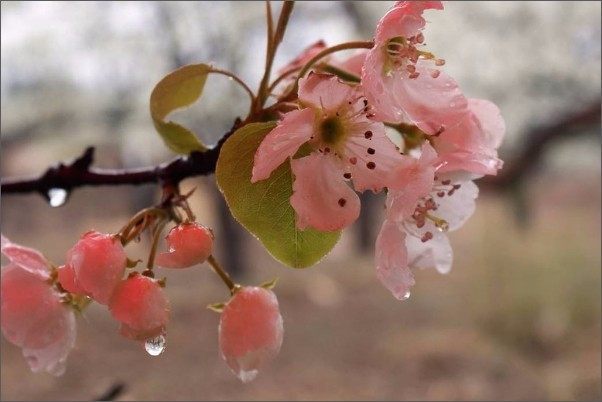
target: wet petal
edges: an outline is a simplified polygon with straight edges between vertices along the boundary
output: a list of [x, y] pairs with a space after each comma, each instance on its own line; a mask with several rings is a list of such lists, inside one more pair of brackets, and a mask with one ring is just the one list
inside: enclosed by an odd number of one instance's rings
[[306, 78], [302, 78], [299, 82], [299, 90], [298, 95], [301, 102], [305, 105], [318, 109], [322, 109], [328, 112], [334, 112], [343, 106], [347, 106], [350, 101], [355, 101], [356, 93], [356, 88], [342, 82], [335, 76], [328, 74], [321, 74], [312, 72]]
[[302, 110], [294, 111], [285, 114], [283, 118], [278, 124], [264, 139], [258, 148], [255, 155], [251, 181], [252, 183], [269, 178], [272, 172], [279, 166], [289, 157], [293, 156], [301, 145], [310, 140], [314, 131], [314, 124], [315, 116], [314, 112], [310, 107]]
[[209, 229], [198, 223], [184, 223], [173, 228], [166, 237], [169, 248], [169, 252], [160, 253], [155, 260], [156, 265], [165, 268], [187, 268], [203, 262], [208, 258], [212, 251], [213, 241], [213, 235]]
[[66, 291], [80, 295], [86, 295], [87, 293], [79, 284], [75, 276], [75, 272], [71, 266], [67, 264], [62, 266], [58, 268], [58, 278], [61, 285]]
[[24, 269], [38, 276], [43, 279], [48, 279], [50, 276], [50, 265], [46, 258], [38, 251], [34, 249], [26, 247], [13, 243], [7, 238], [2, 235], [1, 238], [1, 251], [10, 261]]
[[334, 231], [342, 229], [353, 223], [359, 215], [360, 203], [358, 196], [345, 182], [343, 176], [343, 170], [336, 165], [335, 157], [313, 153], [308, 156], [291, 161], [292, 171], [295, 177], [293, 185], [293, 194], [290, 200], [292, 206], [295, 210], [297, 217], [297, 227], [302, 230], [309, 227], [322, 231]]
[[[455, 182], [452, 183], [461, 186], [454, 190], [453, 194], [442, 197], [433, 197], [438, 206], [437, 210], [432, 213], [445, 220], [449, 226], [449, 231], [455, 230], [462, 226], [474, 212], [476, 207], [476, 201], [479, 191], [475, 183], [471, 181]], [[441, 175], [438, 180], [445, 180], [447, 176]]]
[[386, 136], [383, 123], [363, 122], [349, 128], [350, 133], [345, 143], [345, 154], [347, 158], [347, 167], [352, 174], [354, 189], [360, 192], [371, 190], [376, 193], [384, 187], [390, 186], [395, 176], [395, 170], [404, 158], [397, 149], [394, 143]]
[[429, 268], [436, 268], [440, 273], [445, 274], [450, 271], [453, 258], [452, 248], [447, 237], [444, 233], [433, 230], [433, 238], [425, 242], [415, 236], [410, 235], [406, 237], [406, 245], [408, 252], [408, 264], [410, 268], [416, 268], [420, 269]]
[[400, 300], [407, 299], [410, 288], [416, 283], [407, 262], [407, 252], [405, 241], [407, 236], [400, 224], [385, 220], [376, 241], [375, 250], [376, 270], [376, 274], [378, 278], [385, 287], [390, 290], [395, 297]]
[[416, 35], [424, 26], [426, 22], [422, 16], [424, 9], [435, 9], [442, 10], [444, 5], [439, 1], [399, 1], [392, 7], [378, 23], [375, 38], [376, 43], [381, 44], [394, 37], [402, 36], [407, 38]]

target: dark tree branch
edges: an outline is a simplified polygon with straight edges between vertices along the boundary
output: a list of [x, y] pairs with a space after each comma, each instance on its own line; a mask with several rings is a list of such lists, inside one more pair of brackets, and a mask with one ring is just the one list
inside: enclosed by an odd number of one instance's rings
[[101, 169], [92, 167], [94, 152], [94, 148], [90, 147], [79, 157], [70, 163], [60, 163], [47, 169], [45, 173], [40, 176], [31, 178], [2, 178], [1, 185], [1, 194], [9, 194], [37, 192], [49, 199], [48, 191], [56, 188], [68, 191], [84, 186], [115, 185], [137, 185], [151, 183], [177, 185], [181, 180], [191, 177], [214, 173], [219, 153], [223, 144], [230, 135], [239, 127], [241, 122], [237, 118], [232, 129], [223, 136], [215, 147], [205, 152], [195, 152], [186, 157], [179, 157], [169, 162], [156, 166], [133, 169]]

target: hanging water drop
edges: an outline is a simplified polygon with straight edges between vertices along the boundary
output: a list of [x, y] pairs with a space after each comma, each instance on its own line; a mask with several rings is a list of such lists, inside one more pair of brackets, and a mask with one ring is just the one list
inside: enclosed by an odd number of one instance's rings
[[435, 225], [440, 232], [446, 232], [449, 230], [449, 226], [448, 222], [442, 219], [438, 221], [437, 221]]
[[146, 341], [144, 346], [147, 353], [152, 356], [158, 356], [163, 353], [166, 347], [166, 337], [162, 334]]
[[65, 189], [61, 188], [51, 188], [47, 194], [49, 203], [51, 207], [59, 207], [65, 204], [68, 197], [68, 193]]
[[411, 295], [410, 291], [407, 291], [403, 296], [402, 300], [407, 300], [409, 299]]

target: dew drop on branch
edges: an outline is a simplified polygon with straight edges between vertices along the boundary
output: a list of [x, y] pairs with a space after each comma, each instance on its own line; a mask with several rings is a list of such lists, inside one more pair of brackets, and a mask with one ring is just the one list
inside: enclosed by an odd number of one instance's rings
[[59, 207], [65, 204], [68, 197], [68, 193], [66, 189], [60, 188], [52, 188], [47, 192], [48, 201], [51, 207]]
[[166, 337], [162, 334], [153, 338], [146, 340], [144, 345], [147, 353], [152, 356], [158, 356], [163, 353], [166, 347]]
[[403, 296], [402, 300], [407, 300], [409, 299], [411, 295], [410, 291], [407, 291]]

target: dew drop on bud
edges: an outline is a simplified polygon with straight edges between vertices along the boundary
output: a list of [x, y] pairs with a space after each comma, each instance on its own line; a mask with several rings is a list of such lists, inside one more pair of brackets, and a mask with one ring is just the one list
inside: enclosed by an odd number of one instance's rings
[[147, 353], [152, 356], [158, 356], [163, 353], [166, 347], [166, 339], [164, 335], [160, 335], [153, 338], [146, 340], [144, 345]]
[[407, 291], [403, 296], [402, 300], [407, 300], [409, 299], [411, 295], [410, 291]]
[[47, 194], [49, 203], [51, 207], [59, 207], [65, 204], [67, 200], [68, 196], [68, 192], [62, 188], [51, 188]]

